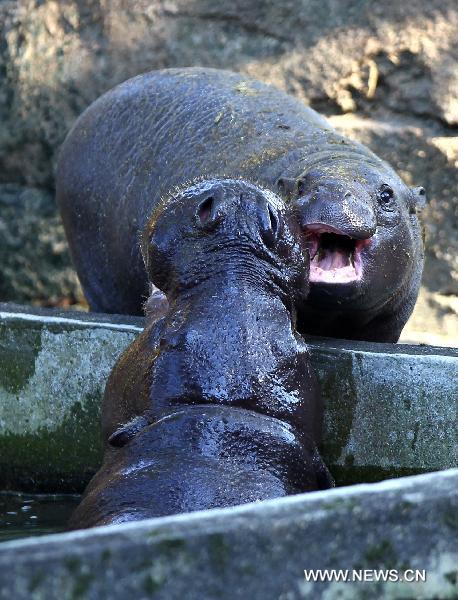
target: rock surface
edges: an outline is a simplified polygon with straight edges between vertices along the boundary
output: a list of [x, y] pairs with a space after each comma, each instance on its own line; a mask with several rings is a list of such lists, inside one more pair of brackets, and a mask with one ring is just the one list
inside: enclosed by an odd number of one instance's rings
[[[79, 113], [100, 94], [128, 77], [156, 68], [196, 65], [218, 67], [244, 72], [292, 93], [326, 115], [346, 134], [361, 140], [399, 169], [407, 181], [427, 186], [430, 203], [426, 213], [428, 252], [422, 296], [408, 333], [426, 327], [434, 335], [450, 335], [451, 328], [456, 328], [456, 297], [458, 293], [458, 259], [457, 222], [458, 100], [457, 43], [458, 9], [454, 0], [371, 1], [361, 0], [286, 0], [280, 3], [267, 0], [237, 0], [224, 4], [203, 0], [64, 0], [6, 0], [0, 4], [0, 119], [0, 183], [24, 186], [13, 195], [17, 200], [17, 221], [22, 218], [21, 200], [24, 188], [38, 189], [50, 202], [46, 210], [42, 204], [28, 205], [27, 212], [38, 211], [33, 218], [50, 224], [49, 243], [39, 261], [30, 248], [21, 250], [27, 270], [33, 264], [39, 281], [46, 279], [49, 262], [53, 262], [53, 247], [61, 243], [61, 232], [56, 226], [56, 208], [51, 198], [54, 183], [53, 171], [59, 146]], [[69, 254], [62, 249], [59, 268], [48, 278], [50, 287], [30, 285], [27, 289], [17, 279], [23, 277], [20, 271], [0, 266], [1, 300], [43, 301], [43, 297], [79, 299], [80, 292], [69, 274]], [[0, 240], [0, 253], [8, 248]]]
[[70, 300], [81, 297], [76, 274], [69, 264], [68, 250], [62, 223], [54, 207], [54, 198], [49, 190], [12, 184], [0, 184], [0, 298], [13, 298], [21, 302], [31, 301], [42, 304], [60, 304], [65, 297]]

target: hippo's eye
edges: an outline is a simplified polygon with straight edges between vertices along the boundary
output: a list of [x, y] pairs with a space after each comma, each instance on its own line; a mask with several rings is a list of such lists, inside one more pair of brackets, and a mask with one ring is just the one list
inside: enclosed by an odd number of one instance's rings
[[297, 192], [299, 196], [300, 196], [304, 195], [305, 191], [305, 184], [303, 180], [301, 179], [300, 178], [297, 182]]
[[387, 185], [383, 185], [380, 190], [378, 194], [378, 198], [380, 205], [384, 208], [388, 209], [392, 206], [394, 197], [394, 192], [391, 187]]

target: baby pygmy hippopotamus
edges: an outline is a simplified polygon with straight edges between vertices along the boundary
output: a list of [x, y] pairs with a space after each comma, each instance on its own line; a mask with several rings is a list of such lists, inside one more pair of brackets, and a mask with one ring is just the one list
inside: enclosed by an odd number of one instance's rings
[[69, 525], [74, 528], [121, 522], [210, 508], [223, 507], [330, 487], [333, 481], [318, 452], [323, 410], [317, 381], [311, 367], [307, 346], [295, 330], [296, 308], [307, 295], [309, 252], [303, 248], [288, 209], [276, 194], [241, 180], [220, 180], [199, 181], [162, 202], [152, 215], [142, 236], [142, 251], [150, 281], [166, 293], [170, 308], [163, 318], [148, 325], [136, 341], [124, 352], [111, 374], [105, 392], [102, 415], [105, 455], [103, 465], [90, 483]]

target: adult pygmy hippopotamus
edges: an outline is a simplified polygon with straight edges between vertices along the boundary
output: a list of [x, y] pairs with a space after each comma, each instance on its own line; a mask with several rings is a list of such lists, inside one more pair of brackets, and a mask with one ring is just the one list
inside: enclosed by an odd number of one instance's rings
[[168, 294], [169, 310], [165, 317], [149, 325], [120, 358], [107, 383], [102, 412], [105, 455], [103, 466], [93, 479], [71, 521], [73, 528], [113, 523], [236, 504], [329, 487], [333, 482], [317, 450], [321, 430], [322, 408], [317, 382], [311, 369], [307, 347], [294, 328], [296, 300], [307, 295], [309, 263], [296, 222], [278, 196], [249, 183], [235, 180], [216, 180], [197, 183], [165, 200], [155, 208], [142, 236], [142, 249], [149, 279]]
[[[138, 237], [161, 198], [174, 188], [200, 176], [239, 178], [256, 181], [291, 202], [311, 254], [310, 293], [302, 310], [299, 306], [298, 331], [354, 339], [396, 341], [413, 308], [418, 293], [423, 263], [423, 243], [417, 213], [426, 201], [423, 188], [407, 188], [391, 167], [365, 147], [336, 133], [324, 118], [297, 100], [273, 88], [235, 73], [210, 69], [189, 68], [159, 71], [135, 77], [102, 96], [83, 113], [63, 144], [57, 175], [57, 194], [73, 259], [91, 309], [106, 312], [139, 314], [148, 292], [147, 277], [138, 246]], [[171, 229], [181, 224], [170, 222]]]

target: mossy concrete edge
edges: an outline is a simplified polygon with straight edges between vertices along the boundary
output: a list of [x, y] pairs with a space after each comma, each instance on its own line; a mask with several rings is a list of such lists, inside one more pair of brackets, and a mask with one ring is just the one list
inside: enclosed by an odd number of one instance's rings
[[[458, 590], [458, 469], [442, 472], [300, 495], [225, 509], [199, 512], [4, 543], [0, 545], [0, 598], [27, 598], [51, 600], [55, 598], [154, 598], [168, 600], [263, 598], [325, 598], [329, 600], [347, 598], [456, 598]], [[306, 581], [303, 570], [336, 569], [352, 579], [354, 570], [359, 573], [395, 570], [400, 577], [405, 577], [407, 570], [425, 572], [426, 581], [330, 581], [320, 582]]]
[[[7, 489], [50, 491], [81, 491], [100, 463], [101, 453], [99, 414], [104, 385], [111, 369], [120, 354], [142, 329], [143, 319], [105, 315], [91, 315], [0, 305], [0, 486]], [[445, 469], [458, 465], [457, 446], [458, 351], [452, 349], [384, 344], [372, 344], [325, 339], [309, 340], [312, 362], [320, 380], [326, 405], [323, 453], [339, 484], [379, 480], [387, 477]]]

